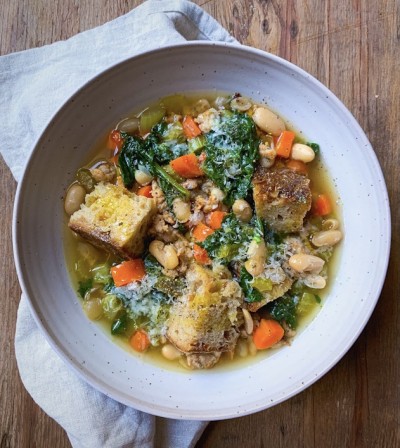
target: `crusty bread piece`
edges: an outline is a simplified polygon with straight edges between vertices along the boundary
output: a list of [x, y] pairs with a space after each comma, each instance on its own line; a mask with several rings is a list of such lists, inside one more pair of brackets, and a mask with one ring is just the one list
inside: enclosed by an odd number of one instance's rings
[[91, 193], [86, 195], [85, 202], [70, 218], [69, 227], [74, 231], [95, 245], [124, 258], [134, 258], [140, 255], [144, 248], [144, 239], [152, 218], [156, 212], [156, 207], [153, 199], [142, 196], [138, 196], [121, 187], [108, 183], [99, 183]]
[[238, 328], [240, 324], [239, 319], [243, 313], [239, 313], [239, 308], [243, 302], [242, 290], [237, 283], [230, 279], [224, 278], [207, 268], [194, 264], [187, 273], [188, 293], [177, 300], [171, 308], [168, 323], [167, 337], [178, 349], [186, 353], [205, 353], [225, 351], [231, 351], [235, 346], [239, 333]]
[[275, 164], [272, 168], [266, 168], [262, 167], [258, 168], [253, 178], [253, 194], [255, 205], [257, 215], [266, 220], [269, 226], [276, 231], [289, 233], [298, 231], [302, 228], [304, 217], [311, 207], [311, 193], [309, 185], [310, 181], [305, 175], [298, 174], [291, 170]]

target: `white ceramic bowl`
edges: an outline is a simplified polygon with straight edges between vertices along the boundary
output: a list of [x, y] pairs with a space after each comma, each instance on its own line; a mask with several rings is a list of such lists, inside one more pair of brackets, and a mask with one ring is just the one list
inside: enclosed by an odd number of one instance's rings
[[[26, 167], [23, 179], [18, 188], [14, 219], [14, 248], [18, 273], [22, 288], [29, 299], [33, 316], [51, 345], [70, 367], [96, 388], [123, 403], [160, 416], [194, 419], [222, 419], [259, 411], [287, 399], [313, 383], [331, 368], [349, 349], [367, 322], [379, 296], [386, 272], [390, 242], [390, 216], [387, 193], [381, 170], [369, 142], [357, 122], [339, 100], [314, 78], [297, 67], [279, 58], [248, 47], [209, 43], [191, 43], [153, 51], [128, 60], [100, 74], [68, 100], [42, 134]], [[332, 288], [321, 311], [292, 344], [261, 360], [242, 368], [181, 373], [163, 369], [129, 354], [111, 342], [109, 338], [84, 316], [68, 276], [64, 258], [62, 234], [64, 216], [62, 198], [76, 170], [87, 158], [87, 151], [103, 134], [128, 113], [171, 93], [214, 89], [241, 93], [268, 104], [312, 140], [321, 144], [323, 160], [333, 179], [341, 200], [345, 238]]]

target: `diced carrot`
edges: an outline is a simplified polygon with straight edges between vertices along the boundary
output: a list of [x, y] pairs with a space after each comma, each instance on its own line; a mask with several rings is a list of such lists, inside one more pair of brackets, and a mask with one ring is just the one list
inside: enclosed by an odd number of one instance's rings
[[144, 330], [139, 330], [134, 333], [130, 339], [130, 344], [134, 350], [139, 352], [143, 352], [150, 346], [150, 342], [149, 338], [147, 334]]
[[291, 151], [293, 143], [295, 137], [295, 133], [291, 131], [283, 131], [280, 135], [277, 141], [276, 146], [276, 152], [278, 156], [285, 158], [289, 158], [290, 156]]
[[326, 194], [319, 194], [315, 200], [313, 206], [313, 211], [314, 215], [321, 216], [325, 216], [331, 213], [332, 211], [332, 207], [331, 202], [329, 198]]
[[179, 175], [185, 178], [193, 178], [202, 176], [204, 173], [201, 168], [198, 160], [195, 154], [191, 153], [191, 154], [184, 155], [175, 159], [170, 162], [170, 164], [174, 171]]
[[139, 281], [146, 275], [144, 263], [142, 259], [135, 259], [133, 260], [125, 261], [118, 265], [112, 267], [111, 272], [114, 282], [117, 287], [125, 285], [135, 281]]
[[201, 223], [197, 224], [192, 233], [193, 237], [196, 241], [201, 242], [203, 241], [210, 235], [215, 231], [206, 225], [200, 222]]
[[208, 221], [210, 227], [215, 230], [221, 228], [223, 219], [227, 214], [226, 212], [217, 210], [210, 213]]
[[295, 172], [306, 175], [308, 174], [308, 170], [307, 166], [304, 162], [292, 159], [290, 159], [286, 164], [287, 168], [288, 168]]
[[120, 131], [116, 130], [114, 130], [109, 134], [108, 143], [108, 148], [112, 150], [118, 149], [119, 151], [122, 147], [123, 143], [124, 140], [121, 135]]
[[184, 133], [188, 139], [193, 138], [198, 136], [202, 133], [201, 130], [197, 124], [194, 120], [190, 115], [186, 115], [183, 120], [182, 124]]
[[152, 186], [150, 185], [146, 185], [148, 186], [143, 186], [138, 189], [137, 194], [138, 195], [140, 196], [144, 196], [148, 198], [152, 198]]
[[259, 326], [254, 330], [253, 335], [253, 341], [257, 349], [266, 349], [271, 347], [282, 339], [284, 335], [284, 330], [282, 326], [276, 321], [272, 319], [261, 319]]
[[210, 264], [211, 262], [210, 258], [208, 256], [207, 251], [203, 248], [196, 244], [194, 244], [193, 247], [193, 254], [195, 261], [201, 264]]

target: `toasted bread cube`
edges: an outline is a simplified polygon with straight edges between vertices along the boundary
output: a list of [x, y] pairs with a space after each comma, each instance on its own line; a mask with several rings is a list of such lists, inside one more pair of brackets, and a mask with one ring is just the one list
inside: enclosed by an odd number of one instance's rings
[[195, 264], [190, 269], [187, 274], [188, 288], [188, 293], [178, 299], [171, 308], [168, 323], [167, 338], [180, 350], [186, 353], [205, 353], [231, 351], [235, 347], [239, 334], [239, 308], [243, 302], [242, 291], [238, 284], [229, 278], [222, 278], [211, 270]]
[[295, 232], [301, 230], [306, 213], [311, 209], [311, 192], [309, 184], [310, 180], [305, 176], [284, 167], [275, 166], [271, 168], [266, 168], [262, 167], [258, 168], [253, 178], [253, 195], [255, 204], [256, 214], [260, 217], [264, 219], [273, 230], [286, 233]]
[[98, 183], [92, 193], [86, 195], [85, 202], [70, 218], [69, 227], [74, 231], [95, 245], [123, 258], [135, 258], [143, 252], [146, 233], [152, 218], [156, 212], [156, 206], [153, 199], [142, 196], [138, 196], [121, 187], [107, 183]]

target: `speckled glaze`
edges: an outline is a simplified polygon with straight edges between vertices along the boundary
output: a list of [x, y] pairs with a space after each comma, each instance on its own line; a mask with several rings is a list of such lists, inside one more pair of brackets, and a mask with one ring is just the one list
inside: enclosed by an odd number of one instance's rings
[[[375, 155], [365, 135], [351, 114], [333, 94], [306, 72], [279, 58], [249, 47], [209, 43], [191, 43], [154, 51], [128, 60], [102, 73], [75, 94], [56, 115], [42, 135], [26, 167], [23, 179], [19, 186], [15, 208], [13, 234], [17, 270], [22, 287], [29, 300], [33, 316], [49, 342], [66, 363], [94, 387], [121, 402], [156, 415], [190, 419], [221, 419], [247, 414], [267, 408], [296, 394], [320, 378], [346, 353], [366, 324], [378, 299], [386, 273], [390, 244], [390, 213], [385, 183]], [[70, 283], [65, 264], [62, 239], [63, 213], [62, 197], [76, 170], [86, 160], [88, 149], [113, 125], [128, 113], [169, 94], [213, 89], [244, 94], [267, 103], [310, 139], [320, 143], [323, 160], [333, 179], [341, 201], [345, 237], [333, 286], [320, 313], [294, 341], [292, 345], [281, 349], [271, 356], [244, 367], [235, 369], [183, 373], [165, 370], [128, 353], [117, 346], [94, 324], [86, 319]]]

